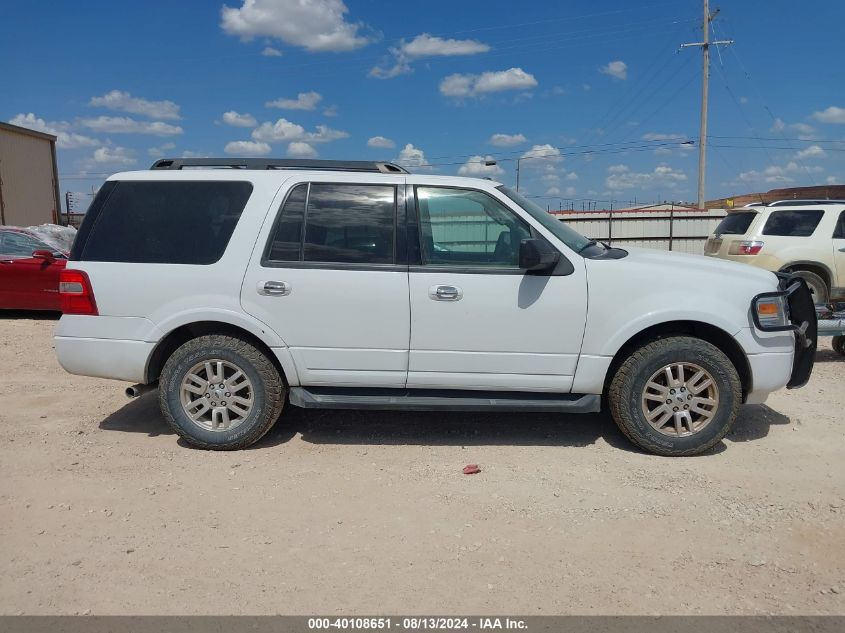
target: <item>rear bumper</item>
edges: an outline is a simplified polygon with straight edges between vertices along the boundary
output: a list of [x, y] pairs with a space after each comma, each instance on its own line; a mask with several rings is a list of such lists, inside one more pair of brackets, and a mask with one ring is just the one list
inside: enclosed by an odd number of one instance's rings
[[66, 371], [73, 374], [121, 380], [137, 383], [144, 383], [147, 361], [156, 343], [133, 340], [54, 336], [57, 357], [60, 364]]

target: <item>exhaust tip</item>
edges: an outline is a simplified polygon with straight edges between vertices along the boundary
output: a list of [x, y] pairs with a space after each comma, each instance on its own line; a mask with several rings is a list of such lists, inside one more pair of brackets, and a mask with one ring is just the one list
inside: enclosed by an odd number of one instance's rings
[[125, 389], [125, 395], [131, 399], [136, 398], [156, 388], [157, 382], [152, 384], [138, 384], [130, 386]]

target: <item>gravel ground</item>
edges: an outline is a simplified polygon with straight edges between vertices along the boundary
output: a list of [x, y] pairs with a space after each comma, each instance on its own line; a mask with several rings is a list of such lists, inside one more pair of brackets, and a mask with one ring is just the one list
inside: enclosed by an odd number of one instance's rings
[[[671, 459], [646, 455], [632, 448], [605, 414], [575, 416], [492, 414], [317, 412], [288, 407], [274, 430], [254, 448], [232, 454], [197, 451], [184, 446], [162, 421], [154, 393], [128, 402], [121, 383], [66, 375], [56, 362], [50, 338], [56, 321], [26, 314], [4, 317], [0, 342], [0, 422], [5, 439], [0, 449], [0, 613], [53, 614], [313, 614], [593, 614], [844, 614], [845, 606], [845, 359], [832, 353], [825, 338], [811, 383], [802, 390], [774, 394], [767, 405], [746, 406], [730, 436], [707, 456]], [[482, 473], [466, 477], [460, 471], [468, 463], [479, 463]]]

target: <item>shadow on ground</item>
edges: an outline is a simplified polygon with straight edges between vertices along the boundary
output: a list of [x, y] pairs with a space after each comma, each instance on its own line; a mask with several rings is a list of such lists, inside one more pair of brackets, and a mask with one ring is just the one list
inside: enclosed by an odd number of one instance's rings
[[816, 354], [816, 363], [841, 362], [845, 362], [845, 355], [840, 354], [829, 347], [829, 341], [827, 347], [825, 347], [823, 341], [826, 339], [819, 339], [819, 348]]
[[[566, 446], [581, 447], [593, 444], [600, 438], [615, 448], [628, 451], [640, 452], [622, 435], [608, 413], [559, 415], [551, 414], [415, 412], [381, 411], [327, 410], [302, 409], [287, 404], [279, 422], [264, 438], [249, 449], [258, 450], [285, 444], [299, 433], [303, 441], [315, 444], [354, 445], [492, 446], [499, 445], [528, 446]], [[102, 430], [146, 434], [152, 437], [174, 434], [158, 409], [157, 392], [151, 392], [133, 400], [101, 421], [99, 425]], [[727, 439], [733, 442], [753, 441], [767, 436], [772, 425], [790, 424], [790, 419], [765, 405], [742, 406], [739, 417]], [[719, 453], [726, 449], [725, 443], [720, 441], [707, 455]], [[189, 446], [180, 438], [179, 445]]]
[[0, 320], [50, 320], [57, 321], [61, 316], [61, 312], [44, 311], [10, 310], [0, 310]]

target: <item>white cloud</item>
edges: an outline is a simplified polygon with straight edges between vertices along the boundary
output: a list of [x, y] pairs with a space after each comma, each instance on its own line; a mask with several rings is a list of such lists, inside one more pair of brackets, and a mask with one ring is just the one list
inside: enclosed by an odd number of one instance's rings
[[475, 40], [444, 39], [427, 33], [422, 33], [409, 42], [402, 42], [399, 49], [409, 57], [416, 58], [436, 56], [452, 56], [473, 55], [490, 51], [490, 46]]
[[567, 174], [566, 179], [566, 180], [571, 181], [576, 181], [580, 178], [579, 177], [576, 172], [571, 172]]
[[422, 150], [409, 143], [401, 150], [398, 157], [395, 162], [406, 167], [413, 168], [420, 170], [432, 168], [426, 159]]
[[138, 121], [129, 117], [117, 117], [101, 116], [93, 119], [80, 119], [79, 124], [90, 129], [101, 132], [123, 134], [139, 134], [161, 136], [170, 136], [182, 134], [183, 128], [159, 121]]
[[561, 190], [557, 187], [550, 187], [545, 193], [546, 196], [558, 196], [561, 194]]
[[671, 134], [650, 132], [642, 135], [642, 140], [649, 141], [680, 141], [684, 139], [684, 135], [678, 134]]
[[446, 77], [441, 81], [439, 89], [444, 96], [461, 98], [475, 96], [482, 94], [511, 90], [524, 90], [536, 87], [538, 83], [533, 75], [515, 67], [502, 71], [488, 71], [479, 75], [469, 74], [453, 74]]
[[265, 156], [273, 150], [270, 145], [264, 142], [248, 141], [234, 141], [226, 144], [224, 149], [225, 153], [230, 154], [244, 156]]
[[770, 130], [772, 132], [782, 132], [796, 133], [798, 140], [813, 140], [816, 136], [816, 129], [812, 126], [808, 124], [800, 122], [787, 124], [781, 118], [776, 118]]
[[812, 145], [797, 152], [796, 157], [797, 159], [816, 158], [822, 158], [827, 155], [824, 149], [818, 145]]
[[200, 151], [186, 150], [181, 153], [181, 158], [208, 158], [210, 155], [206, 152]]
[[665, 164], [659, 164], [652, 172], [632, 172], [628, 166], [624, 165], [615, 165], [608, 168], [608, 175], [605, 180], [606, 187], [612, 191], [618, 191], [628, 189], [644, 189], [657, 186], [673, 189], [688, 179], [683, 171], [675, 169]]
[[322, 100], [322, 96], [318, 92], [310, 91], [311, 92], [299, 93], [296, 99], [289, 99], [281, 98], [271, 101], [265, 103], [265, 107], [272, 108], [312, 111], [316, 108], [317, 104]]
[[280, 57], [284, 54], [277, 49], [269, 46], [266, 46], [261, 53], [262, 56], [271, 57]]
[[323, 115], [327, 117], [335, 117], [338, 113], [338, 109], [337, 105], [334, 105], [324, 108]]
[[306, 134], [304, 138], [305, 141], [313, 143], [325, 143], [349, 137], [349, 135], [346, 131], [335, 130], [325, 125], [318, 125], [316, 132]]
[[155, 158], [160, 158], [166, 155], [166, 153], [175, 148], [175, 144], [171, 142], [168, 142], [161, 145], [154, 147], [149, 148], [147, 151], [148, 155]]
[[810, 173], [819, 173], [824, 171], [822, 167], [814, 166], [805, 168], [794, 161], [790, 161], [785, 165], [771, 165], [762, 170], [753, 170], [740, 173], [737, 180], [744, 182], [761, 182], [769, 184], [784, 183], [790, 183], [795, 182], [794, 176], [804, 176]]
[[256, 118], [250, 114], [241, 114], [235, 111], [228, 111], [223, 114], [223, 122], [229, 125], [237, 127], [254, 127], [258, 124]]
[[180, 106], [170, 100], [154, 101], [132, 96], [128, 91], [113, 90], [98, 97], [92, 97], [89, 102], [89, 106], [105, 108], [111, 110], [141, 115], [150, 118], [176, 120], [180, 119]]
[[837, 184], [837, 177], [835, 176], [828, 176], [825, 181], [826, 184], [831, 185]]
[[131, 151], [123, 147], [117, 146], [104, 146], [95, 150], [92, 157], [93, 163], [109, 165], [123, 165], [121, 166], [133, 165], [137, 162]]
[[270, 143], [277, 142], [287, 142], [298, 141], [312, 143], [324, 143], [348, 137], [348, 132], [332, 129], [324, 125], [318, 125], [315, 132], [306, 132], [302, 126], [282, 118], [273, 123], [265, 122], [252, 131], [252, 138], [257, 141]]
[[626, 80], [628, 67], [624, 61], [616, 60], [617, 61], [612, 61], [605, 65], [599, 68], [599, 72], [610, 76], [620, 80]]
[[410, 62], [427, 57], [462, 56], [482, 53], [490, 51], [490, 46], [476, 40], [445, 39], [426, 33], [422, 33], [410, 41], [401, 40], [398, 46], [389, 49], [395, 60], [392, 66], [388, 67], [376, 66], [370, 70], [369, 76], [381, 79], [387, 79], [411, 72]]
[[53, 135], [57, 137], [56, 143], [58, 148], [65, 149], [75, 149], [100, 145], [101, 141], [93, 138], [68, 131], [72, 125], [65, 121], [49, 122], [37, 117], [32, 113], [25, 114], [21, 113], [9, 121], [11, 124], [42, 132]]
[[381, 136], [375, 136], [368, 139], [367, 143], [368, 147], [375, 148], [380, 148], [388, 149], [396, 147], [394, 141], [388, 138]]
[[496, 164], [490, 165], [484, 165], [485, 161], [494, 161], [493, 157], [489, 155], [484, 157], [477, 155], [473, 155], [458, 170], [458, 174], [462, 176], [479, 177], [490, 177], [504, 175], [504, 170]]
[[522, 133], [513, 134], [495, 133], [488, 140], [488, 144], [501, 147], [505, 147], [512, 146], [527, 142], [526, 138]]
[[550, 163], [557, 163], [562, 162], [563, 158], [559, 149], [549, 144], [533, 145], [531, 149], [522, 154], [521, 159], [537, 159], [528, 161], [524, 166], [540, 167], [544, 167], [543, 162], [546, 166]]
[[823, 123], [836, 124], [845, 124], [845, 108], [841, 108], [836, 106], [830, 106], [824, 110], [815, 112], [811, 115], [813, 119]]
[[288, 145], [287, 154], [288, 156], [294, 158], [316, 158], [318, 154], [317, 150], [307, 143], [303, 142], [292, 142]]
[[293, 46], [298, 46], [310, 52], [349, 51], [362, 47], [370, 42], [370, 38], [360, 35], [361, 23], [352, 23], [345, 21], [348, 9], [342, 0], [244, 0], [240, 9], [224, 5], [221, 10], [221, 28], [228, 34], [240, 37], [242, 41], [249, 41], [257, 37], [271, 37]]
[[563, 193], [567, 196], [574, 196], [576, 193], [576, 188], [572, 186], [567, 186]]
[[303, 138], [305, 134], [304, 128], [285, 119], [281, 118], [274, 123], [264, 122], [252, 132], [253, 139], [266, 142], [276, 142], [297, 140]]

